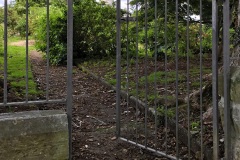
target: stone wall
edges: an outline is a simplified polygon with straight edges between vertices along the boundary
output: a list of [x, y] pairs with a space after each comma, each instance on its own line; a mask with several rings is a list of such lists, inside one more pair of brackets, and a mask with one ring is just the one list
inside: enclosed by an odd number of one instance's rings
[[64, 160], [68, 159], [68, 126], [67, 115], [63, 111], [55, 110], [47, 110], [43, 111], [32, 111], [12, 113], [8, 113], [0, 114], [0, 159], [11, 160], [39, 160], [37, 159], [46, 160]]
[[[231, 140], [233, 155], [233, 159], [235, 160], [239, 160], [240, 158], [240, 67], [232, 66], [230, 68], [230, 100], [231, 120]], [[221, 119], [223, 125], [224, 127], [224, 92], [223, 87], [224, 85], [223, 74], [220, 74], [219, 77], [219, 94], [221, 97], [221, 98], [219, 102], [219, 108]]]

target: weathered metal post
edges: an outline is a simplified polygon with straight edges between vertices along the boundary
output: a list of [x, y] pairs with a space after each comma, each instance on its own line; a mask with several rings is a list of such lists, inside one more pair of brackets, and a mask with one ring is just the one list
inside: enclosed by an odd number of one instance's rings
[[72, 92], [72, 76], [73, 52], [73, 0], [68, 0], [68, 4], [67, 2], [68, 7], [67, 24], [67, 112], [68, 120], [69, 138], [69, 160], [73, 159], [72, 158], [72, 105], [73, 101]]

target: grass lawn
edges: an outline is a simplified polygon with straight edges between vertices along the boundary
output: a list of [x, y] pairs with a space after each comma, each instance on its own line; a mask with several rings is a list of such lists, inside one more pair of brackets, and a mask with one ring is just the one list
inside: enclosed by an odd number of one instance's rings
[[[27, 85], [26, 78], [26, 47], [24, 46], [14, 46], [8, 45], [8, 71], [7, 69], [8, 76], [7, 78], [10, 85], [10, 89], [16, 93], [16, 95], [23, 96], [26, 94], [26, 83]], [[29, 66], [28, 67], [28, 90], [29, 98], [30, 96], [39, 94], [39, 91], [37, 91], [37, 86], [35, 82], [34, 81], [33, 75], [31, 71], [31, 66], [30, 62], [28, 62]], [[3, 78], [3, 72], [4, 60], [3, 56], [0, 56], [0, 62], [1, 78]], [[10, 37], [8, 40], [8, 44], [21, 40], [19, 37]], [[29, 54], [30, 52], [30, 51], [36, 49], [32, 46], [30, 46], [29, 49]]]

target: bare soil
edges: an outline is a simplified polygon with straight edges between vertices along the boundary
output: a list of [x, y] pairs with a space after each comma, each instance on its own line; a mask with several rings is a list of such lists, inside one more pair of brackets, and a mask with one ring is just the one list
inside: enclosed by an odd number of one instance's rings
[[[149, 160], [166, 159], [155, 155], [130, 144], [116, 139], [115, 133], [116, 119], [115, 105], [116, 103], [115, 92], [107, 88], [87, 74], [75, 66], [73, 69], [73, 123], [72, 122], [73, 130], [73, 149], [72, 156], [74, 160], [105, 160], [136, 159], [140, 160], [149, 159]], [[67, 69], [66, 66], [49, 66], [49, 87], [48, 94], [51, 99], [60, 99], [66, 97], [66, 79], [67, 81], [66, 73]], [[36, 51], [32, 51], [30, 55], [32, 71], [34, 75], [39, 90], [44, 91], [44, 94], [35, 96], [32, 100], [46, 99], [46, 94], [47, 82], [46, 78], [47, 70], [46, 60], [42, 59], [42, 54]], [[62, 104], [49, 104], [47, 105], [41, 105], [21, 106], [1, 108], [0, 113], [9, 112], [16, 112], [30, 110], [44, 110], [55, 109], [66, 110], [66, 105]], [[8, 102], [25, 101], [25, 97], [20, 97], [11, 92], [11, 86], [8, 84]], [[3, 102], [3, 79], [0, 79], [0, 101]], [[21, 46], [25, 46], [25, 41], [11, 43], [11, 45]], [[122, 106], [126, 105], [125, 101], [122, 99]], [[125, 117], [125, 119], [129, 119], [129, 117]]]
[[[24, 40], [20, 40], [22, 41], [12, 42], [9, 44], [12, 46], [26, 46], [26, 41]], [[28, 46], [33, 46], [35, 42], [35, 40], [29, 40], [28, 42]]]
[[[85, 159], [100, 160], [104, 159], [109, 160], [127, 159], [140, 160], [164, 160], [168, 158], [161, 157], [131, 144], [117, 139], [115, 135], [116, 131], [116, 92], [106, 87], [99, 81], [77, 67], [73, 67], [73, 124], [72, 122], [73, 130], [73, 150], [72, 155], [75, 160]], [[121, 99], [121, 134], [123, 137], [135, 142], [160, 150], [165, 151], [170, 155], [176, 155], [176, 138], [172, 132], [159, 124], [157, 129], [152, 118], [148, 117], [146, 120], [144, 113], [139, 113], [135, 110], [135, 106], [130, 104], [125, 99]], [[32, 71], [39, 89], [45, 94], [35, 96], [33, 100], [46, 99], [47, 94], [51, 99], [61, 99], [66, 97], [66, 92], [67, 70], [66, 66], [49, 66], [48, 69], [46, 60], [42, 58], [42, 54], [36, 51], [32, 51], [30, 55]], [[55, 109], [66, 110], [66, 105], [62, 104], [50, 104], [46, 105], [23, 106], [7, 108], [1, 108], [0, 113], [12, 111], [17, 112], [17, 111], [34, 110], [38, 109], [42, 110], [51, 109]], [[204, 125], [205, 131], [204, 144], [212, 146], [212, 124], [209, 123]], [[179, 154], [182, 159], [187, 159], [188, 155], [188, 148], [179, 141]], [[26, 97], [20, 97], [14, 94], [10, 89], [8, 92], [8, 102], [24, 101]], [[106, 68], [102, 68], [96, 67], [93, 71], [101, 74], [106, 72]], [[2, 86], [3, 82], [0, 78], [0, 100], [3, 101]], [[190, 159], [198, 159], [200, 158], [193, 153], [191, 153]], [[24, 40], [10, 45], [25, 45]], [[180, 121], [183, 122], [184, 116], [180, 115]], [[170, 69], [175, 67], [174, 63], [169, 66]], [[195, 110], [199, 116], [199, 107]], [[147, 127], [144, 125], [145, 119], [148, 123]], [[179, 65], [184, 67], [186, 63], [184, 62]], [[49, 70], [49, 78], [47, 81], [46, 77]], [[47, 92], [47, 84], [49, 80], [49, 89]], [[139, 74], [144, 74], [142, 69]], [[150, 70], [155, 68], [150, 66]], [[209, 102], [204, 103], [209, 106]]]
[[[115, 92], [110, 90], [88, 75], [74, 66], [73, 73], [74, 71], [73, 82], [73, 131], [73, 159], [79, 160], [80, 159], [144, 159], [155, 159], [156, 157], [146, 152], [144, 152], [140, 149], [129, 144], [118, 141], [115, 136], [115, 121], [116, 117], [115, 110]], [[66, 66], [50, 66], [49, 71], [50, 87], [49, 94], [52, 100], [66, 97]], [[39, 53], [35, 51], [31, 52], [32, 69], [36, 79], [41, 90], [45, 90], [46, 86], [46, 79], [45, 75], [46, 69], [46, 63], [43, 59], [39, 57]], [[66, 105], [46, 105], [43, 109], [65, 109]]]

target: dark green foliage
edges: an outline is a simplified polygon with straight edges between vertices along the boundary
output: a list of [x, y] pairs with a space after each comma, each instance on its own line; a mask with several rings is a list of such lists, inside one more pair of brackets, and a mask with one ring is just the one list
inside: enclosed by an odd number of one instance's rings
[[[129, 3], [136, 8], [136, 4], [138, 4], [139, 11], [138, 12], [139, 37], [139, 42], [143, 47], [138, 49], [145, 50], [147, 44], [147, 51], [151, 57], [155, 57], [155, 50], [157, 50], [161, 47], [166, 49], [165, 53], [169, 56], [175, 56], [177, 47], [179, 56], [186, 56], [187, 52], [191, 55], [198, 54], [200, 53], [200, 44], [202, 41], [202, 53], [211, 53], [212, 43], [212, 31], [211, 27], [212, 21], [212, 1], [208, 0], [202, 0], [202, 18], [201, 20], [202, 26], [200, 26], [200, 17], [194, 18], [196, 15], [200, 15], [199, 1], [189, 1], [189, 18], [187, 15], [188, 4], [186, 0], [179, 0], [177, 8], [178, 8], [178, 18], [177, 22], [176, 21], [176, 1], [172, 0], [167, 0], [167, 14], [165, 14], [165, 0], [160, 0], [156, 1], [152, 0], [133, 0]], [[236, 26], [237, 22], [237, 7], [239, 1], [230, 0], [230, 9], [232, 13], [231, 20], [231, 27]], [[218, 1], [219, 13], [219, 20], [218, 30], [220, 35], [219, 44], [222, 45], [221, 40], [222, 42], [222, 2]], [[145, 16], [147, 16], [147, 41], [146, 43], [145, 30]], [[187, 28], [189, 27], [189, 51], [187, 48]], [[165, 37], [165, 20], [167, 20], [166, 33], [166, 40]], [[178, 34], [176, 35], [176, 23], [177, 23]], [[155, 22], [155, 13], [156, 12], [157, 19]], [[157, 2], [157, 6], [155, 9], [155, 2]], [[178, 42], [176, 44], [176, 36], [177, 36]], [[189, 20], [189, 26], [187, 24], [187, 20]], [[147, 11], [145, 15], [146, 6], [147, 7]], [[136, 12], [132, 14], [136, 16]], [[165, 40], [168, 42], [165, 45]], [[157, 29], [155, 33], [155, 26]], [[130, 29], [131, 32], [135, 31]]]
[[4, 32], [3, 27], [4, 26], [0, 25], [0, 56], [3, 55], [3, 42]]
[[[26, 1], [24, 0], [18, 0], [11, 2], [8, 7], [8, 30], [9, 30], [11, 35], [19, 34], [21, 37], [25, 37], [26, 33]], [[45, 2], [46, 1], [40, 0], [41, 1], [35, 0], [29, 0], [28, 3], [28, 17], [29, 21], [28, 24], [29, 30], [28, 34], [31, 35], [33, 31], [33, 20], [39, 15], [33, 14], [37, 11], [42, 7], [44, 6]]]
[[[211, 14], [212, 1], [208, 0], [202, 0], [202, 6], [203, 18], [203, 22], [206, 23], [211, 24]], [[187, 8], [187, 0], [179, 0], [178, 3], [178, 13], [179, 22], [185, 22], [186, 24]], [[175, 0], [168, 0], [167, 7], [167, 15], [169, 20], [174, 19], [176, 15], [175, 16], [176, 2]], [[200, 13], [199, 7], [200, 3], [199, 1], [190, 1], [189, 12], [190, 15], [199, 15]], [[155, 5], [155, 1], [153, 0], [147, 0], [148, 6], [147, 4], [148, 10], [148, 20], [150, 21], [154, 20]], [[165, 13], [165, 0], [158, 0], [157, 3], [157, 13], [159, 17], [164, 17]], [[139, 18], [144, 20], [145, 0], [134, 0], [130, 2], [132, 5], [136, 5], [136, 3], [138, 3], [140, 7], [140, 14], [139, 12], [140, 17]], [[193, 18], [189, 17], [191, 22], [200, 21]], [[140, 21], [144, 22], [143, 20]]]
[[112, 55], [115, 53], [115, 36], [116, 32], [115, 25], [115, 9], [108, 5], [100, 4], [92, 0], [82, 0], [75, 2], [74, 10], [74, 50], [75, 56], [82, 58], [100, 58]]
[[26, 35], [26, 18], [24, 17], [19, 17], [19, 19], [16, 26], [15, 26], [14, 30], [17, 32], [18, 32], [21, 37], [25, 37]]
[[[66, 8], [59, 8], [51, 5], [50, 10], [50, 15], [49, 20], [50, 18], [49, 29], [50, 27], [49, 38], [50, 42], [49, 47], [49, 53], [50, 62], [53, 64], [58, 64], [62, 63], [66, 60], [66, 56], [67, 30]], [[46, 20], [47, 18], [46, 11], [43, 11], [43, 14], [37, 19], [35, 32], [36, 44], [35, 44], [37, 49], [41, 51], [46, 53], [47, 47], [47, 34], [46, 29], [47, 31], [47, 25]]]
[[4, 7], [0, 7], [0, 23], [4, 23]]
[[[165, 27], [165, 1], [163, 0], [157, 1], [157, 18], [155, 21], [155, 1], [151, 0], [147, 0], [147, 25], [147, 34], [145, 28], [145, 5], [144, 0], [134, 0], [130, 2], [134, 6], [138, 2], [139, 7], [140, 9], [138, 13], [139, 31], [139, 43], [143, 47], [138, 49], [143, 49], [146, 53], [145, 49], [147, 46], [147, 52], [151, 57], [155, 57], [155, 52], [161, 48], [161, 52], [166, 53], [167, 57], [175, 56], [176, 52], [176, 47], [178, 47], [178, 56], [184, 56], [188, 53], [191, 55], [200, 53], [200, 38], [202, 42], [203, 53], [211, 53], [211, 36], [212, 38], [211, 28], [207, 27], [212, 23], [208, 20], [211, 19], [211, 10], [207, 10], [207, 8], [211, 3], [210, 1], [206, 0], [203, 1], [203, 15], [207, 14], [209, 16], [203, 16], [202, 23], [202, 37], [200, 37], [200, 24], [199, 19], [194, 19], [193, 17], [189, 17], [189, 26], [187, 26], [187, 3], [183, 0], [179, 1], [179, 5], [178, 8], [179, 12], [178, 19], [178, 33], [177, 37], [178, 39], [178, 43], [176, 43], [176, 28], [175, 1], [168, 1], [167, 16], [167, 24]], [[191, 2], [189, 10], [189, 15], [199, 15], [199, 2]], [[189, 50], [187, 50], [187, 30], [189, 27]], [[130, 32], [134, 32], [135, 29], [133, 27], [133, 31], [130, 27]], [[137, 15], [134, 12], [133, 15]], [[165, 44], [165, 40], [168, 42]]]
[[19, 16], [16, 11], [13, 7], [14, 6], [9, 6], [8, 11], [8, 30], [12, 36], [13, 35], [17, 33], [16, 32], [15, 28], [17, 24], [17, 22], [19, 18]]
[[[83, 0], [79, 1], [75, 1], [74, 6], [74, 43], [73, 47], [74, 58], [101, 58], [114, 55], [115, 53], [115, 36], [116, 32], [115, 27], [115, 9], [111, 6], [98, 3], [93, 0]], [[52, 64], [60, 64], [65, 62], [66, 58], [67, 29], [67, 9], [65, 5], [59, 4], [53, 4], [50, 8], [50, 60]], [[37, 20], [37, 27], [35, 31], [36, 43], [36, 48], [46, 53], [46, 38], [47, 40], [46, 31], [46, 11]]]

